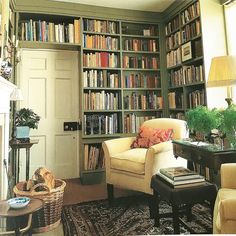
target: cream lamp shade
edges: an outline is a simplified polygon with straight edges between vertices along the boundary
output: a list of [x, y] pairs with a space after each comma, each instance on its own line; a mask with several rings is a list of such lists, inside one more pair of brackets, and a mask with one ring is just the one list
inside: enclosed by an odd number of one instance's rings
[[209, 74], [207, 83], [207, 87], [227, 87], [227, 99], [231, 99], [232, 97], [232, 86], [236, 84], [236, 57], [232, 56], [220, 56], [218, 57], [212, 58]]
[[19, 88], [15, 88], [12, 92], [10, 96], [10, 100], [13, 101], [19, 101], [23, 100], [23, 97], [22, 92]]

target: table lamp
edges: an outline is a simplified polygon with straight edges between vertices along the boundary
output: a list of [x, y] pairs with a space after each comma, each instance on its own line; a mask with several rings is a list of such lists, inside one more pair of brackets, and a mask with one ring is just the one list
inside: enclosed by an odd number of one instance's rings
[[20, 101], [23, 100], [23, 96], [21, 90], [19, 88], [15, 88], [11, 94], [10, 97], [11, 102], [12, 100], [13, 106], [12, 105], [13, 113], [13, 117], [12, 128], [12, 132], [11, 136], [12, 140], [15, 140], [16, 138], [16, 132], [15, 119], [16, 105], [16, 101]]
[[207, 83], [207, 87], [227, 87], [227, 98], [225, 99], [228, 104], [228, 106], [232, 104], [232, 86], [236, 84], [236, 57], [232, 56], [218, 56], [220, 57], [216, 57], [212, 58], [209, 74]]

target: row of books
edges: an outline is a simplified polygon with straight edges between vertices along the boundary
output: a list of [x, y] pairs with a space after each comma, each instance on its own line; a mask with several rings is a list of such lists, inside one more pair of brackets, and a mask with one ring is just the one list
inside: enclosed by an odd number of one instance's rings
[[165, 29], [165, 34], [168, 35], [172, 33], [172, 32], [177, 30], [178, 28], [179, 30], [180, 24], [180, 20], [179, 16], [176, 16], [176, 17], [171, 20], [171, 21], [166, 24]]
[[203, 90], [196, 90], [190, 93], [189, 94], [189, 108], [191, 109], [196, 107], [200, 105], [205, 105], [205, 91]]
[[168, 52], [170, 50], [176, 48], [180, 45], [181, 45], [181, 36], [180, 31], [175, 32], [177, 33], [172, 34], [166, 38], [166, 48]]
[[170, 84], [169, 82], [170, 87], [180, 86], [185, 84], [185, 82], [183, 78], [183, 68], [182, 68], [178, 70], [172, 70], [169, 72], [170, 82], [169, 80]]
[[161, 109], [163, 106], [163, 101], [162, 97], [156, 94], [152, 91], [146, 91], [146, 94], [138, 94], [135, 92], [129, 95], [126, 95], [124, 98], [124, 109], [140, 109], [144, 110], [149, 109]]
[[128, 39], [124, 40], [124, 50], [138, 51], [142, 51], [157, 52], [158, 50], [158, 45], [156, 41], [157, 40], [152, 40], [134, 39]]
[[104, 67], [117, 68], [119, 63], [118, 62], [118, 55], [114, 54], [115, 53], [100, 52], [96, 52], [94, 53], [84, 53], [83, 56], [83, 63], [84, 67]]
[[83, 86], [84, 88], [88, 87], [99, 88], [119, 88], [120, 86], [120, 81], [119, 76], [117, 73], [113, 73], [106, 70], [87, 70], [83, 72]]
[[119, 31], [119, 26], [118, 22], [103, 20], [88, 19], [84, 19], [83, 21], [84, 31], [96, 32], [100, 33], [104, 33], [117, 34]]
[[114, 50], [118, 50], [119, 48], [119, 42], [118, 38], [110, 37], [111, 36], [97, 35], [92, 35], [84, 34], [83, 36], [84, 38], [83, 43], [84, 41], [84, 45], [82, 45], [86, 48], [97, 49]]
[[123, 25], [122, 23], [122, 34], [128, 35], [132, 35], [147, 36], [157, 36], [158, 34], [158, 29], [156, 25], [154, 26], [143, 26], [143, 28], [142, 29], [135, 27], [129, 27], [129, 23], [126, 24], [128, 25]]
[[93, 88], [122, 88], [120, 87], [127, 88], [160, 88], [161, 86], [161, 82], [160, 78], [156, 75], [147, 74], [139, 73], [133, 73], [125, 75], [124, 76], [122, 82], [120, 81], [119, 74], [105, 70], [96, 70], [90, 69], [92, 70], [85, 70], [83, 73], [83, 87], [86, 88], [90, 87]]
[[167, 54], [167, 67], [170, 67], [175, 66], [179, 64], [181, 64], [181, 48], [178, 48], [178, 49], [171, 51], [168, 53]]
[[124, 133], [138, 133], [139, 129], [143, 122], [147, 120], [157, 118], [154, 116], [137, 116], [136, 114], [132, 113], [130, 114], [126, 114], [125, 118], [124, 119]]
[[103, 150], [100, 145], [85, 144], [84, 147], [84, 170], [93, 170], [103, 168], [105, 168], [105, 162]]
[[200, 20], [197, 20], [193, 22], [192, 23], [185, 26], [182, 30], [182, 41], [183, 43], [188, 41], [197, 36], [200, 35], [201, 31], [201, 25]]
[[203, 67], [202, 65], [196, 66], [193, 65], [189, 66], [182, 66], [184, 67], [178, 70], [172, 70], [169, 75], [170, 75], [170, 86], [174, 87], [175, 86], [179, 86], [187, 84], [192, 84], [192, 83], [204, 81], [203, 74]]
[[161, 87], [160, 82], [160, 80], [157, 75], [149, 75], [141, 73], [137, 73], [133, 74], [134, 73], [127, 75], [124, 76], [124, 83], [123, 83], [125, 88], [159, 88]]
[[195, 82], [199, 82], [204, 81], [203, 74], [203, 66], [201, 65], [197, 66], [191, 65], [193, 66], [184, 66], [183, 69], [183, 79], [186, 85], [187, 84], [191, 84]]
[[129, 68], [152, 69], [158, 69], [159, 65], [159, 61], [157, 57], [148, 57], [144, 56], [140, 57], [136, 56], [129, 56], [125, 55], [127, 56], [123, 56], [123, 68]]
[[184, 24], [188, 23], [188, 22], [197, 17], [200, 15], [200, 10], [199, 1], [196, 1], [195, 3], [189, 6], [186, 10], [181, 13], [181, 23]]
[[83, 98], [84, 110], [118, 110], [120, 106], [120, 100], [119, 95], [118, 93], [108, 92], [103, 91], [105, 90], [98, 92], [91, 92], [91, 90], [88, 91], [90, 92], [86, 92], [83, 94]]
[[168, 100], [169, 108], [172, 109], [180, 108], [181, 110], [184, 106], [183, 105], [183, 93], [181, 92], [169, 92], [168, 95]]
[[205, 178], [197, 173], [186, 168], [182, 167], [171, 167], [167, 168], [161, 168], [157, 174], [160, 177], [167, 183], [174, 188], [182, 188], [187, 187], [200, 186], [205, 184]]
[[106, 134], [113, 134], [118, 133], [118, 117], [117, 113], [113, 113], [113, 114], [106, 115], [102, 115], [88, 114], [90, 115], [85, 114], [84, 117], [84, 124], [86, 124], [85, 127], [84, 134], [87, 135], [92, 135], [99, 134], [97, 135]]
[[171, 118], [175, 119], [186, 120], [185, 115], [185, 113], [181, 112], [171, 112], [169, 116]]
[[80, 19], [74, 19], [74, 23], [67, 23], [69, 24], [64, 23], [56, 24], [52, 22], [48, 22], [39, 20], [34, 22], [31, 18], [29, 21], [21, 22], [21, 40], [30, 41], [52, 42], [67, 43], [76, 43], [76, 44], [80, 43]]

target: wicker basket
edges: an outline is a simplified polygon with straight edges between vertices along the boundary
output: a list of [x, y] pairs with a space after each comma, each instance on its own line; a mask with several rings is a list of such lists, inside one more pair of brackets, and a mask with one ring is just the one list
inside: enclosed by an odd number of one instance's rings
[[[35, 233], [40, 233], [49, 231], [55, 228], [60, 224], [61, 218], [61, 214], [63, 202], [64, 187], [65, 189], [66, 184], [63, 180], [57, 179], [56, 178], [55, 184], [55, 188], [50, 191], [46, 185], [42, 184], [38, 184], [33, 187], [31, 191], [24, 191], [24, 186], [27, 182], [20, 182], [14, 186], [13, 190], [17, 197], [26, 196], [31, 198], [35, 198], [42, 199], [44, 202], [44, 207], [42, 208], [38, 211], [34, 213], [33, 214], [32, 227], [32, 231]], [[35, 191], [38, 186], [43, 186], [45, 187], [45, 191], [41, 191], [37, 192]]]

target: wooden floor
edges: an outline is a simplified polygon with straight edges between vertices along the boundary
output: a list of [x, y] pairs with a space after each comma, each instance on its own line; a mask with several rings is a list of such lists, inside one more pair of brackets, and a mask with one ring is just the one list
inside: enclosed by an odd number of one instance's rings
[[[79, 179], [68, 179], [70, 180], [65, 180], [66, 184], [64, 195], [64, 205], [68, 205], [95, 200], [97, 200], [106, 199], [107, 197], [106, 184], [105, 183], [90, 185], [82, 185]], [[122, 189], [116, 189], [115, 187], [114, 192], [114, 196], [117, 197], [125, 196], [135, 194], [135, 192]]]

